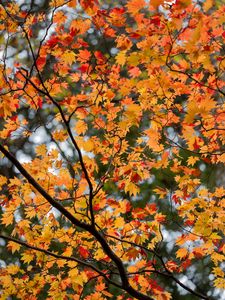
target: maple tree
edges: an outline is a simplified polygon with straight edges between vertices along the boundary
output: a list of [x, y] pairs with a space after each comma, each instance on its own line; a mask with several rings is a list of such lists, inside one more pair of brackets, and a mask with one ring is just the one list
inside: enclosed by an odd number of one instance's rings
[[[0, 2], [1, 29], [0, 96], [0, 149], [3, 165], [0, 177], [1, 231], [0, 238], [5, 241], [7, 250], [17, 258], [2, 266], [0, 273], [1, 299], [13, 296], [19, 299], [108, 299], [172, 299], [174, 285], [199, 299], [213, 299], [217, 289], [225, 289], [224, 267], [225, 249], [224, 231], [225, 227], [225, 190], [219, 179], [223, 174], [225, 158], [224, 142], [225, 138], [224, 85], [225, 53], [225, 6], [219, 1], [208, 0], [204, 2], [187, 0], [166, 1], [160, 0], [129, 0], [122, 3], [92, 0], [53, 0], [45, 3], [47, 8], [39, 11], [32, 6], [33, 2], [20, 5], [16, 1]], [[199, 262], [204, 264], [202, 275], [212, 280], [207, 293], [200, 286], [182, 281]], [[214, 169], [215, 180], [210, 184], [209, 174]]]

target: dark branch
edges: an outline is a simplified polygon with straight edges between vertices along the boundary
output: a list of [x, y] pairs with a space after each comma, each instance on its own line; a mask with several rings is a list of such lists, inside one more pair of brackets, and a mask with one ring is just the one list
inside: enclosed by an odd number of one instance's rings
[[105, 239], [96, 228], [89, 224], [81, 222], [76, 218], [64, 207], [49, 195], [38, 183], [24, 168], [17, 159], [0, 144], [0, 150], [14, 165], [28, 181], [47, 201], [55, 208], [64, 215], [67, 219], [71, 221], [72, 224], [81, 228], [87, 231], [96, 238], [96, 239], [101, 245], [104, 251], [115, 264], [118, 269], [122, 283], [121, 288], [134, 297], [141, 300], [153, 300], [150, 296], [145, 295], [140, 292], [135, 290], [134, 288], [130, 286], [125, 268], [122, 261], [112, 250]]

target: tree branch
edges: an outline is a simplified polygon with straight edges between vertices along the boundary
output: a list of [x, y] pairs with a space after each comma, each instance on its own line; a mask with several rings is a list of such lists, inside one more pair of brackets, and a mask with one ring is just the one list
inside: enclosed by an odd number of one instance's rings
[[84, 266], [93, 270], [103, 277], [111, 284], [117, 287], [121, 288], [122, 287], [118, 284], [110, 280], [107, 276], [107, 274], [106, 274], [91, 264], [83, 261], [79, 259], [72, 256], [71, 257], [57, 254], [52, 252], [45, 249], [40, 248], [29, 244], [20, 240], [7, 236], [0, 234], [0, 238], [4, 239], [5, 240], [14, 242], [20, 245], [33, 250], [44, 253], [45, 254], [53, 257], [57, 259], [61, 259], [69, 261], [74, 261]]
[[62, 213], [67, 219], [71, 221], [72, 224], [81, 228], [87, 231], [96, 238], [96, 239], [101, 245], [104, 251], [115, 264], [117, 266], [120, 276], [122, 284], [121, 288], [134, 297], [141, 300], [152, 300], [152, 298], [137, 291], [132, 287], [130, 286], [126, 271], [122, 261], [112, 250], [105, 239], [97, 229], [91, 225], [80, 221], [76, 218], [64, 207], [49, 195], [38, 183], [25, 169], [15, 157], [7, 150], [0, 143], [0, 150], [14, 165], [28, 181], [52, 206]]

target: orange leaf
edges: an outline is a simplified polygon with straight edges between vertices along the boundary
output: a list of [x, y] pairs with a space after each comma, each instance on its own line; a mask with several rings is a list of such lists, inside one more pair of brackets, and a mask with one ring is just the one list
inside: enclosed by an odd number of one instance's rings
[[165, 0], [164, 0], [150, 0], [150, 5], [153, 6], [154, 9], [159, 9], [157, 8], [165, 2]]
[[176, 257], [182, 259], [186, 258], [188, 254], [188, 252], [186, 248], [183, 248], [179, 249], [176, 253]]
[[86, 62], [90, 59], [91, 55], [91, 54], [88, 50], [84, 49], [86, 50], [79, 50], [79, 52], [77, 60], [81, 62]]
[[140, 10], [146, 6], [146, 2], [143, 0], [131, 0], [127, 3], [126, 7], [127, 5], [127, 9], [130, 14], [133, 15], [137, 14]]

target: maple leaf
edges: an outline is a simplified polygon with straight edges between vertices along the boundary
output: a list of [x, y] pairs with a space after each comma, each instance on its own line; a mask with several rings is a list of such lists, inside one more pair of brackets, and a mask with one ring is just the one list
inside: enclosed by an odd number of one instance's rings
[[141, 73], [140, 69], [138, 67], [134, 67], [130, 69], [129, 72], [130, 76], [133, 78], [134, 78], [138, 77]]
[[78, 250], [80, 254], [83, 258], [88, 258], [90, 254], [88, 250], [82, 246], [80, 246], [79, 245]]
[[14, 219], [13, 213], [9, 212], [7, 214], [7, 212], [2, 216], [1, 221], [1, 223], [4, 225], [8, 226], [12, 224]]
[[21, 247], [22, 246], [17, 243], [10, 241], [7, 246], [12, 252], [13, 253], [20, 250]]
[[96, 285], [96, 291], [98, 291], [99, 292], [104, 290], [105, 288], [105, 283], [101, 282], [103, 283], [98, 283], [100, 284]]
[[85, 134], [85, 133], [87, 130], [87, 124], [82, 120], [78, 120], [75, 126], [75, 131], [79, 134]]
[[36, 150], [37, 155], [42, 156], [46, 155], [47, 151], [47, 149], [46, 145], [42, 144], [44, 145], [40, 145], [36, 146], [35, 152]]
[[36, 64], [39, 70], [42, 71], [46, 63], [46, 57], [38, 57], [37, 61], [36, 59]]
[[223, 278], [216, 278], [214, 281], [214, 285], [218, 288], [223, 289], [225, 288], [225, 279]]
[[127, 6], [127, 9], [130, 14], [133, 15], [137, 14], [139, 11], [140, 10], [146, 6], [146, 4], [144, 0], [132, 0], [128, 2], [126, 6]]
[[137, 258], [140, 253], [140, 251], [138, 251], [138, 250], [134, 248], [130, 248], [127, 252], [126, 255], [129, 259], [133, 259]]
[[187, 257], [188, 253], [187, 249], [186, 248], [182, 248], [178, 250], [177, 250], [176, 254], [177, 258], [184, 259]]
[[151, 5], [154, 9], [158, 9], [159, 6], [163, 4], [164, 4], [165, 0], [151, 0], [150, 3], [150, 7]]
[[7, 270], [9, 274], [14, 275], [20, 271], [20, 269], [18, 265], [9, 265], [11, 266], [7, 266]]
[[[216, 288], [225, 288], [223, 264], [225, 255], [224, 236], [224, 211], [225, 205], [222, 170], [225, 159], [223, 145], [225, 141], [224, 130], [224, 78], [222, 74], [225, 68], [224, 51], [225, 34], [224, 27], [224, 7], [218, 0], [215, 6], [211, 0], [207, 0], [197, 5], [190, 0], [165, 1], [161, 0], [128, 0], [123, 7], [113, 0], [107, 8], [103, 1], [91, 0], [51, 0], [47, 10], [35, 8], [35, 13], [25, 9], [21, 1], [13, 1], [0, 6], [0, 30], [4, 33], [0, 38], [2, 54], [0, 65], [0, 129], [2, 165], [0, 180], [1, 223], [4, 234], [12, 234], [0, 238], [6, 240], [8, 249], [17, 257], [17, 266], [13, 262], [15, 258], [8, 256], [1, 269], [0, 295], [5, 299], [16, 297], [34, 300], [43, 294], [50, 299], [85, 298], [89, 299], [122, 298], [170, 300], [174, 282], [198, 298], [206, 299], [208, 295], [200, 294], [201, 282], [195, 291], [172, 277], [162, 285], [161, 277], [166, 268], [182, 277], [190, 266], [198, 276], [206, 278], [213, 275], [215, 288], [207, 282], [205, 294], [215, 294]], [[199, 268], [199, 259], [204, 267]], [[155, 266], [159, 272], [155, 275]]]
[[74, 52], [72, 51], [67, 50], [67, 51], [64, 52], [60, 57], [60, 58], [63, 62], [68, 64], [70, 65], [75, 62], [76, 56]]
[[217, 267], [214, 267], [212, 272], [218, 277], [224, 277], [225, 275], [221, 268]]
[[21, 258], [24, 262], [29, 264], [34, 258], [34, 255], [28, 252], [27, 253], [23, 253], [22, 258]]
[[190, 156], [188, 159], [188, 165], [194, 166], [193, 165], [198, 161], [198, 157], [196, 157]]
[[76, 266], [75, 264], [72, 269], [69, 271], [69, 275], [72, 280], [76, 278], [77, 278], [79, 272], [77, 268], [75, 268]]
[[126, 184], [125, 185], [125, 189], [124, 187], [125, 192], [127, 192], [131, 195], [132, 195], [136, 196], [139, 192], [140, 189], [139, 188], [137, 185], [131, 182], [130, 182]]
[[156, 129], [150, 128], [145, 131], [148, 137], [148, 143], [147, 143], [150, 148], [154, 151], [159, 152], [163, 150], [163, 146], [159, 143], [159, 137], [160, 137], [159, 133]]
[[127, 50], [122, 50], [124, 51], [120, 51], [116, 56], [116, 60], [119, 65], [123, 66], [125, 63], [127, 58], [126, 51]]
[[92, 15], [96, 13], [98, 9], [98, 0], [81, 0], [80, 3], [80, 4], [82, 7], [88, 14]]
[[91, 57], [91, 53], [87, 50], [86, 49], [84, 50], [79, 50], [79, 52], [77, 60], [81, 62], [85, 62], [89, 61], [90, 57]]

